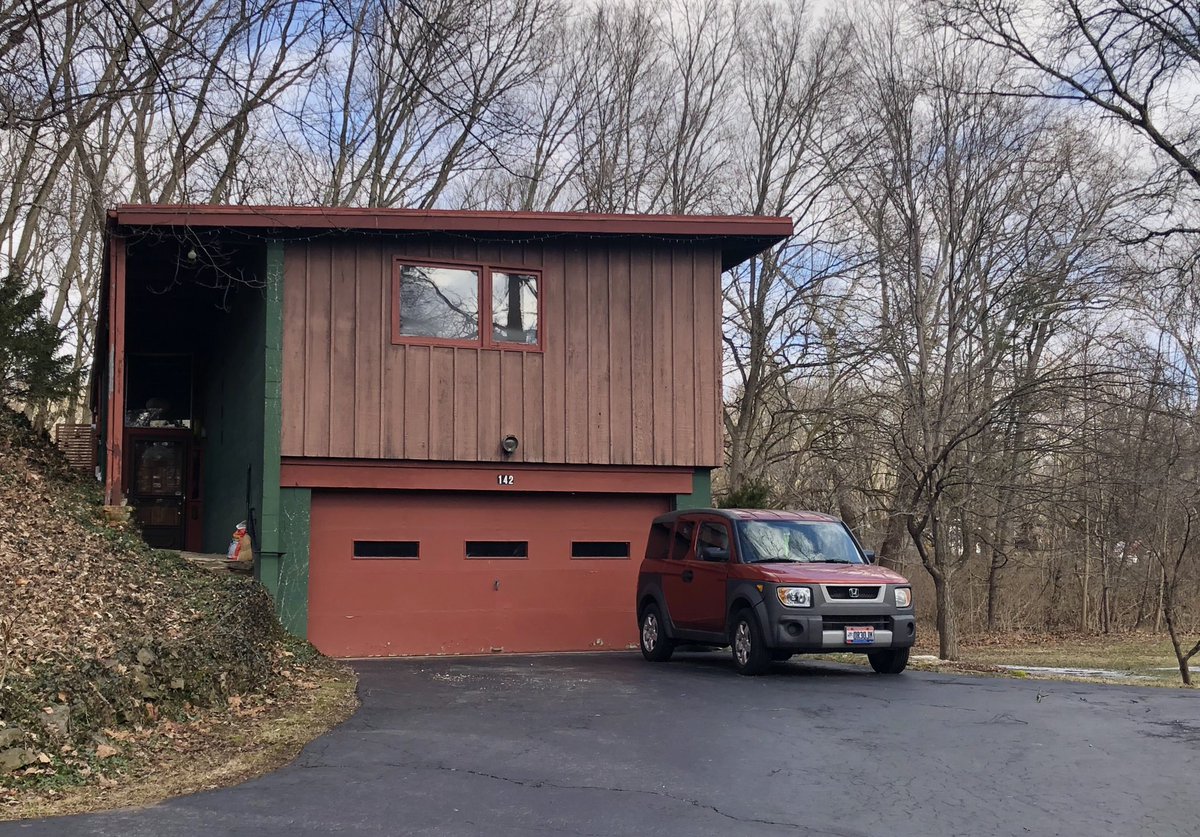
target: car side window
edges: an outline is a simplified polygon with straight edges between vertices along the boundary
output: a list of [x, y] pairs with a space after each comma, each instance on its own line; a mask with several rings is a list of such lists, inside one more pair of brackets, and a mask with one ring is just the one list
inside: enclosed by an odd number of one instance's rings
[[700, 528], [697, 537], [696, 557], [700, 560], [715, 561], [729, 561], [729, 546], [730, 542], [728, 529], [724, 524], [712, 522], [703, 522]]
[[673, 542], [670, 556], [672, 560], [686, 560], [691, 546], [692, 537], [695, 527], [695, 522], [688, 520], [678, 520], [675, 526]]
[[646, 554], [646, 558], [657, 560], [666, 559], [669, 555], [672, 542], [672, 530], [670, 525], [666, 523], [656, 522], [651, 527], [648, 539]]

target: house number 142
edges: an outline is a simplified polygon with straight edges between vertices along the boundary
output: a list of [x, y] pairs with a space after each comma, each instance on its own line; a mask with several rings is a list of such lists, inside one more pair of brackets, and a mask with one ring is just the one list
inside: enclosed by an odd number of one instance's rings
[[499, 486], [511, 486], [515, 485], [515, 475], [511, 474], [499, 474], [497, 477], [497, 482]]

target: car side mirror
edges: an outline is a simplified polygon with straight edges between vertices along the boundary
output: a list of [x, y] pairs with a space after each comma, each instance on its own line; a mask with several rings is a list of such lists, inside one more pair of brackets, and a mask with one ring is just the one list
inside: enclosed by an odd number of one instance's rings
[[700, 556], [702, 560], [710, 562], [721, 562], [728, 561], [729, 557], [729, 549], [712, 546], [704, 546], [700, 548]]
[[865, 550], [864, 554], [867, 564], [876, 564], [876, 552], [872, 550]]

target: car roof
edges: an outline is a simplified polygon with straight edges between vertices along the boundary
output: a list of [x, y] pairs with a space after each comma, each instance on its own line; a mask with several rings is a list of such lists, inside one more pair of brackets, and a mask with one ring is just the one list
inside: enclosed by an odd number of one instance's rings
[[670, 523], [685, 514], [704, 514], [722, 517], [732, 521], [751, 520], [768, 520], [814, 522], [840, 522], [838, 517], [819, 512], [802, 510], [692, 508], [674, 511], [661, 515], [654, 520], [655, 523]]

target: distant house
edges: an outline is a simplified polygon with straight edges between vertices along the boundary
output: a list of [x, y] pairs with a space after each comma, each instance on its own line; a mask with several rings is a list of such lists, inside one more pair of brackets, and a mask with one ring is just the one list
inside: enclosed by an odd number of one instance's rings
[[674, 507], [710, 505], [709, 471], [722, 461], [720, 274], [790, 234], [788, 219], [251, 207], [133, 205], [110, 210], [95, 393], [107, 503], [129, 502], [150, 543], [166, 548], [224, 552], [236, 523], [249, 519], [259, 555], [257, 573], [275, 598], [284, 625], [336, 656], [476, 653], [625, 647], [635, 641], [634, 584], [650, 518]]

